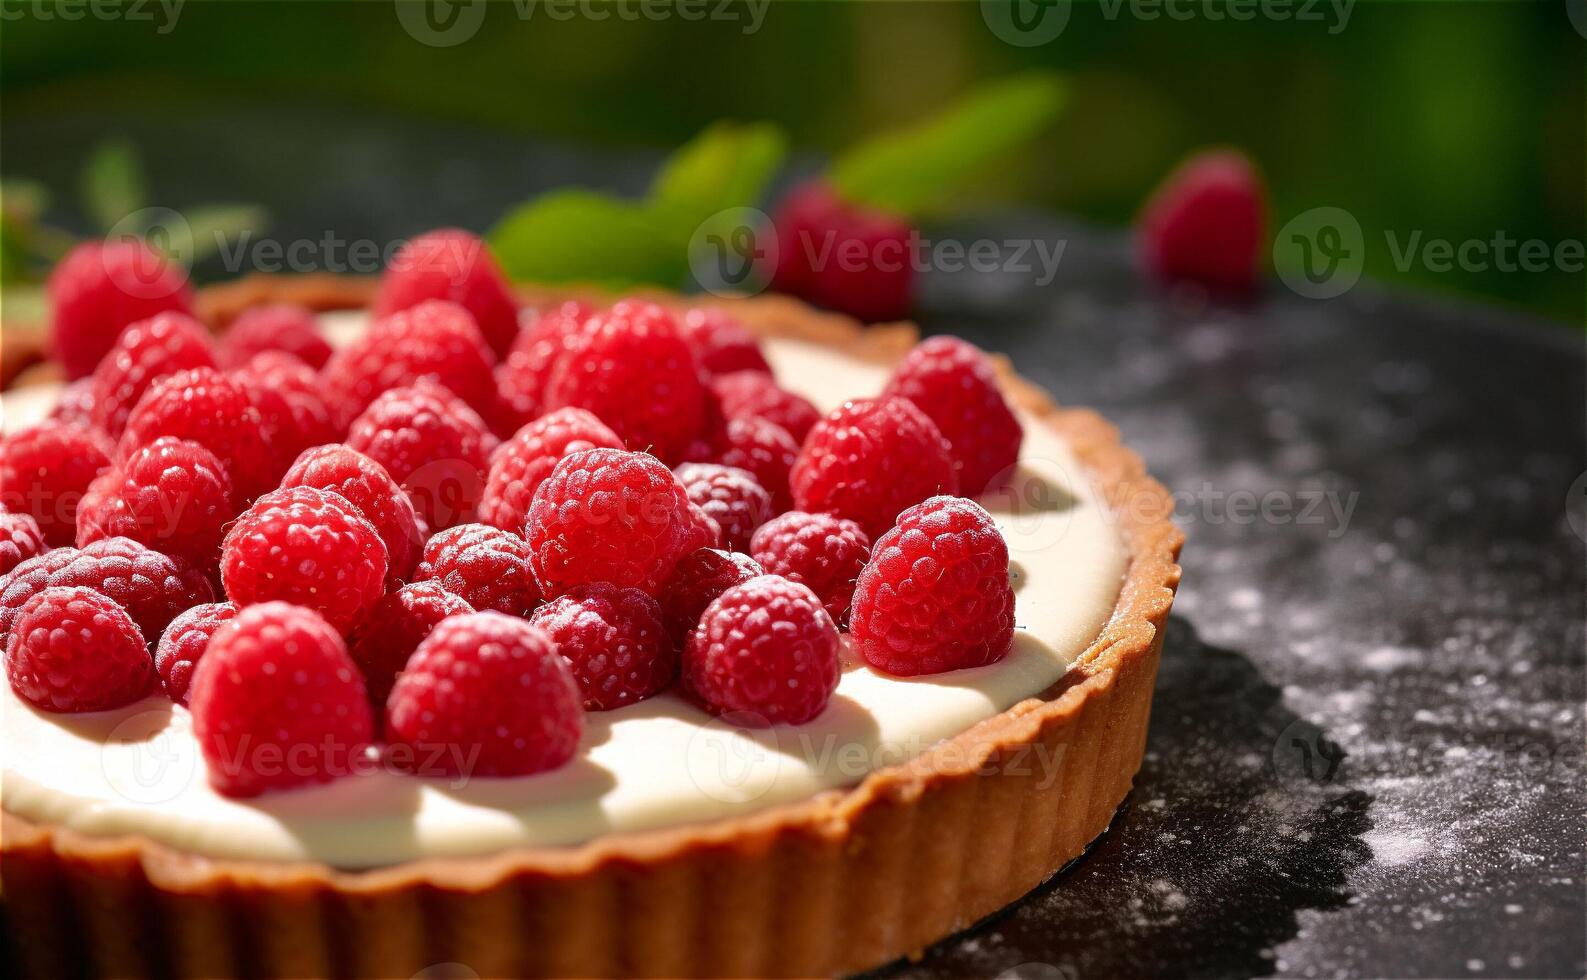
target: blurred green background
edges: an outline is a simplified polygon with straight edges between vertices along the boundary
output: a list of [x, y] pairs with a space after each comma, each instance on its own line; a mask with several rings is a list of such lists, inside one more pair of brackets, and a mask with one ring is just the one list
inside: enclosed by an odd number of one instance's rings
[[[169, 0], [122, 0], [122, 16], [66, 20], [63, 3], [4, 0], [0, 47], [0, 165], [6, 178], [37, 178], [52, 190], [49, 218], [81, 232], [92, 228], [72, 198], [82, 160], [105, 135], [128, 134], [146, 159], [157, 202], [178, 208], [213, 199], [255, 202], [305, 228], [322, 211], [347, 235], [384, 233], [400, 208], [412, 219], [487, 227], [507, 204], [554, 183], [635, 184], [659, 157], [716, 118], [769, 119], [785, 127], [804, 170], [862, 137], [930, 112], [981, 80], [1040, 65], [1066, 73], [1073, 99], [1056, 126], [1019, 156], [989, 170], [957, 197], [956, 207], [1039, 206], [1110, 224], [1126, 225], [1150, 189], [1186, 152], [1214, 143], [1243, 147], [1262, 165], [1271, 187], [1274, 229], [1311, 206], [1344, 207], [1365, 229], [1367, 273], [1396, 285], [1479, 297], [1582, 323], [1583, 274], [1554, 264], [1543, 272], [1398, 264], [1384, 234], [1448, 239], [1578, 241], [1583, 237], [1585, 41], [1562, 2], [1414, 2], [1174, 3], [1075, 3], [1059, 36], [1040, 44], [1008, 43], [980, 2], [775, 2], [767, 9], [706, 3], [702, 20], [662, 6], [490, 2], [469, 39], [445, 48], [416, 41], [396, 1]], [[471, 169], [432, 146], [456, 132], [473, 145], [562, 147], [518, 168], [512, 161], [481, 171], [493, 186], [468, 192]], [[455, 193], [408, 204], [413, 169], [450, 167]], [[315, 188], [315, 175], [346, 168], [367, 176], [348, 190]], [[336, 143], [340, 135], [410, 131], [407, 140]], [[417, 144], [435, 155], [399, 160], [381, 148]], [[578, 152], [618, 163], [588, 166]], [[476, 16], [466, 3], [441, 14]], [[630, 175], [621, 160], [645, 161]]]

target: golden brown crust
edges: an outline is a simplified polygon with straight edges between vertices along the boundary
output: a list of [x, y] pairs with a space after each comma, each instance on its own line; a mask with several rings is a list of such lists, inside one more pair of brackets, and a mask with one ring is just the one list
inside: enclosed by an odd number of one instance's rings
[[[1117, 606], [1101, 634], [1059, 684], [903, 764], [875, 771], [858, 785], [738, 818], [640, 833], [606, 835], [574, 848], [518, 848], [479, 858], [421, 860], [376, 870], [344, 871], [317, 864], [211, 860], [138, 837], [100, 838], [3, 815], [0, 862], [8, 918], [35, 974], [78, 966], [100, 974], [410, 975], [431, 964], [460, 962], [481, 975], [819, 975], [861, 970], [912, 954], [1016, 900], [1078, 855], [1102, 832], [1127, 793], [1142, 757], [1161, 638], [1179, 576], [1181, 533], [1170, 521], [1171, 500], [1105, 420], [1089, 410], [1060, 407], [1001, 365], [1011, 397], [1062, 435], [1116, 508], [1131, 560]], [[877, 360], [895, 360], [916, 337], [909, 324], [868, 328], [781, 297], [720, 300], [761, 334], [800, 338]], [[370, 294], [367, 280], [253, 278], [200, 293], [205, 318], [220, 324], [254, 302], [290, 300], [323, 309], [360, 306]], [[524, 301], [542, 306], [577, 291], [524, 290]]]

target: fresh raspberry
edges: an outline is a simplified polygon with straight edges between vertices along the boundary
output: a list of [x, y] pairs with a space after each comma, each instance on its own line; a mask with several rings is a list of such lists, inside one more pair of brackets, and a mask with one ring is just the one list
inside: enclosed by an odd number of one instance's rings
[[712, 378], [710, 385], [719, 402], [722, 414], [727, 418], [761, 417], [785, 429], [798, 445], [820, 418], [820, 413], [807, 399], [780, 387], [770, 375], [757, 371], [739, 371]]
[[94, 370], [92, 398], [95, 424], [113, 438], [119, 437], [133, 409], [150, 386], [161, 377], [182, 370], [215, 366], [215, 357], [209, 336], [203, 325], [184, 313], [169, 312], [131, 324], [117, 337], [112, 347]]
[[764, 575], [728, 589], [710, 604], [689, 636], [683, 660], [685, 683], [713, 712], [731, 715], [745, 723], [801, 724], [822, 713], [837, 685], [841, 671], [838, 630], [818, 599], [807, 587], [776, 575]]
[[127, 325], [167, 311], [190, 313], [193, 295], [184, 270], [141, 241], [130, 239], [108, 242], [86, 242], [75, 246], [56, 266], [45, 283], [52, 313], [51, 350], [71, 380], [90, 375]]
[[719, 524], [701, 507], [690, 500], [688, 504], [688, 516], [676, 547], [676, 553], [681, 556], [701, 548], [719, 548], [723, 546], [723, 533]]
[[154, 659], [155, 667], [167, 695], [173, 702], [184, 705], [188, 703], [193, 672], [216, 630], [237, 615], [237, 607], [228, 601], [193, 606], [181, 613], [167, 626], [158, 643]]
[[56, 423], [89, 427], [95, 426], [94, 393], [94, 383], [92, 375], [72, 381], [62, 389], [56, 403], [49, 412], [48, 419]]
[[247, 389], [260, 413], [267, 442], [273, 449], [280, 468], [284, 471], [302, 450], [339, 440], [344, 430], [322, 390], [318, 372], [292, 355], [278, 351], [267, 351], [255, 355], [243, 366], [229, 373]]
[[1235, 151], [1204, 152], [1187, 159], [1167, 177], [1147, 202], [1137, 222], [1137, 249], [1141, 261], [1151, 275], [1168, 282], [1188, 280], [1218, 291], [1243, 292], [1252, 288], [1258, 277], [1266, 236], [1266, 201], [1261, 179], [1250, 159]]
[[516, 534], [483, 524], [464, 524], [445, 530], [429, 539], [424, 549], [423, 558], [414, 575], [414, 581], [435, 581], [448, 591], [463, 598], [478, 611], [494, 610], [511, 615], [522, 615], [534, 607], [541, 596], [529, 569], [528, 544]]
[[289, 468], [282, 481], [282, 488], [308, 486], [336, 493], [347, 500], [375, 529], [387, 551], [387, 584], [405, 581], [418, 563], [424, 544], [412, 502], [381, 465], [347, 445], [329, 444], [304, 451]]
[[649, 454], [600, 448], [574, 453], [562, 459], [535, 492], [524, 527], [533, 575], [547, 598], [560, 595], [577, 585], [603, 580], [655, 594], [681, 556], [696, 548], [705, 535], [683, 489], [671, 471]]
[[483, 241], [477, 235], [458, 229], [438, 229], [413, 238], [397, 252], [381, 279], [371, 306], [374, 317], [384, 317], [430, 300], [445, 300], [459, 304], [472, 315], [485, 339], [498, 356], [504, 356], [519, 334], [518, 308], [502, 272]]
[[411, 497], [417, 510], [432, 528], [441, 529], [472, 520], [482, 494], [491, 453], [499, 442], [477, 413], [444, 387], [426, 379], [411, 385], [382, 393], [351, 425], [346, 443], [382, 465]]
[[905, 219], [842, 200], [830, 185], [814, 181], [792, 190], [775, 210], [773, 218], [776, 240], [776, 262], [771, 281], [772, 288], [866, 321], [898, 320], [908, 315], [914, 272], [909, 247], [914, 230]]
[[858, 651], [871, 666], [895, 675], [927, 674], [985, 665], [1001, 659], [1011, 646], [1014, 623], [1014, 597], [1009, 578], [1009, 555], [1006, 543], [990, 515], [981, 506], [965, 498], [938, 495], [901, 513], [896, 526], [877, 540], [870, 560], [860, 575], [854, 593], [850, 631]]
[[959, 475], [960, 492], [972, 498], [1007, 481], [1017, 463], [1023, 434], [1022, 426], [999, 389], [995, 372], [984, 353], [973, 345], [948, 335], [922, 341], [902, 360], [883, 395], [907, 398], [936, 424], [950, 446]]
[[116, 708], [146, 696], [153, 682], [154, 673], [145, 640], [134, 621], [122, 607], [102, 594], [86, 587], [48, 588], [31, 597], [21, 608], [5, 650], [6, 670], [13, 690], [28, 702], [51, 712], [89, 712]]
[[387, 700], [386, 729], [393, 762], [410, 764], [422, 775], [501, 777], [526, 775], [560, 767], [575, 754], [584, 726], [580, 690], [567, 665], [544, 633], [518, 618], [487, 612], [451, 617], [438, 624], [412, 655]]
[[214, 601], [214, 592], [206, 576], [182, 560], [155, 552], [128, 538], [112, 538], [88, 544], [85, 548], [58, 548], [24, 561], [0, 578], [0, 639], [8, 634], [21, 606], [36, 593], [51, 587], [89, 587], [124, 607], [152, 645], [173, 618], [191, 605]]
[[28, 514], [0, 511], [0, 575], [8, 572], [22, 562], [43, 553], [48, 547], [36, 520]]
[[54, 546], [70, 545], [74, 540], [77, 509], [86, 491], [95, 478], [110, 467], [113, 448], [99, 431], [80, 426], [48, 422], [0, 438], [0, 507], [13, 513], [24, 513], [34, 517], [47, 542]]
[[667, 687], [678, 673], [677, 654], [663, 624], [657, 600], [636, 589], [615, 587], [607, 583], [592, 583], [579, 587], [539, 608], [529, 617], [529, 624], [543, 631], [569, 666], [581, 690], [585, 710], [608, 710], [645, 699]]
[[731, 550], [745, 551], [756, 529], [772, 517], [774, 511], [771, 497], [750, 472], [738, 468], [707, 463], [685, 463], [676, 468], [675, 474], [691, 501], [702, 509], [721, 529], [721, 546]]
[[727, 589], [764, 574], [764, 569], [751, 557], [742, 553], [702, 547], [687, 555], [678, 562], [672, 575], [662, 591], [661, 602], [664, 620], [670, 636], [681, 647], [707, 607]]
[[165, 435], [196, 442], [210, 450], [225, 466], [239, 501], [248, 501], [277, 484], [279, 462], [266, 442], [262, 415], [246, 386], [213, 368], [196, 368], [161, 377], [147, 390], [128, 419], [119, 444], [119, 455], [124, 459]]
[[520, 334], [506, 358], [496, 371], [497, 384], [507, 412], [523, 425], [543, 414], [547, 385], [553, 371], [586, 327], [594, 309], [581, 301], [569, 301], [537, 316]]
[[729, 418], [711, 441], [698, 444], [689, 454], [690, 458], [745, 470], [751, 473], [771, 497], [775, 511], [787, 510], [792, 504], [789, 483], [790, 472], [799, 456], [800, 446], [784, 429], [766, 419], [757, 417]]
[[222, 366], [233, 369], [244, 367], [256, 354], [268, 352], [288, 354], [314, 369], [322, 367], [331, 356], [332, 348], [320, 332], [314, 313], [304, 306], [283, 303], [262, 305], [245, 310], [234, 319], [222, 336], [218, 354]]
[[186, 561], [195, 568], [212, 576], [217, 573], [224, 528], [236, 514], [231, 481], [223, 464], [204, 445], [172, 437], [162, 437], [135, 451], [120, 467], [101, 477], [78, 511], [77, 546], [82, 547], [104, 538], [125, 537]]
[[274, 491], [259, 498], [229, 529], [222, 546], [221, 576], [228, 597], [240, 607], [277, 599], [315, 609], [345, 635], [381, 598], [388, 560], [385, 547], [375, 529], [347, 499], [334, 492], [303, 485]]
[[843, 624], [851, 602], [856, 580], [870, 556], [870, 539], [855, 522], [827, 514], [814, 514], [795, 511], [784, 514], [763, 525], [755, 534], [749, 551], [768, 574], [780, 575], [809, 587], [820, 599], [835, 623]]
[[327, 782], [359, 771], [373, 738], [372, 718], [361, 676], [336, 630], [311, 609], [283, 602], [267, 602], [242, 609], [216, 631], [193, 675], [189, 699], [194, 732], [204, 757], [210, 786], [229, 797], [251, 797], [269, 791]]
[[934, 423], [909, 401], [899, 398], [850, 400], [818, 423], [808, 436], [790, 476], [791, 491], [798, 510], [831, 513], [854, 520], [873, 538], [889, 528], [899, 512], [935, 494], [957, 492], [958, 483], [948, 444]]
[[381, 393], [430, 377], [463, 399], [483, 418], [493, 424], [502, 413], [493, 376], [494, 358], [467, 309], [446, 301], [428, 301], [375, 321], [367, 331], [352, 344], [335, 352], [321, 373], [329, 402], [335, 407], [344, 426], [363, 411]]
[[440, 583], [427, 581], [408, 584], [386, 595], [353, 638], [349, 651], [363, 674], [370, 701], [378, 717], [383, 716], [386, 700], [396, 679], [422, 640], [445, 618], [476, 612], [465, 599], [444, 589]]
[[718, 376], [740, 371], [753, 371], [770, 375], [772, 370], [763, 353], [758, 339], [730, 314], [718, 308], [695, 308], [686, 311], [680, 321], [680, 328], [693, 353], [698, 367], [709, 376]]
[[478, 509], [479, 521], [521, 534], [534, 492], [561, 459], [573, 453], [593, 448], [623, 449], [623, 445], [614, 432], [593, 415], [583, 409], [563, 408], [545, 415], [523, 427], [494, 454]]
[[622, 301], [606, 313], [595, 316], [554, 371], [547, 388], [546, 409], [573, 406], [587, 409], [612, 428], [627, 446], [652, 452], [665, 461], [675, 461], [701, 431], [706, 418], [706, 398], [691, 352], [671, 314], [654, 303]]

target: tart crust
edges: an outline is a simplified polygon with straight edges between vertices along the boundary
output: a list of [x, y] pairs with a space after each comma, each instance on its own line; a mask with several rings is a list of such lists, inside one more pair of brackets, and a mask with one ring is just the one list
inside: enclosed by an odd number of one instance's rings
[[[137, 836], [99, 837], [0, 813], [0, 874], [8, 931], [21, 956], [21, 975], [362, 976], [404, 977], [440, 964], [460, 964], [480, 976], [814, 976], [860, 971], [911, 955], [1016, 901], [1082, 853], [1107, 827], [1141, 763], [1163, 631], [1180, 577], [1181, 531], [1171, 523], [1172, 500], [1104, 418], [1086, 409], [1061, 408], [999, 360], [998, 369], [1011, 399], [1064, 437], [1111, 503], [1129, 555], [1125, 581], [1107, 626], [1057, 684], [903, 764], [875, 770], [856, 786], [721, 821], [605, 836], [568, 848], [518, 848], [480, 857], [419, 860], [372, 870], [343, 871], [320, 863], [222, 860], [192, 854]], [[803, 339], [867, 359], [891, 363], [916, 341], [912, 324], [870, 327], [776, 296], [716, 300], [761, 335]], [[374, 281], [330, 276], [252, 277], [199, 292], [200, 315], [222, 326], [248, 305], [294, 301], [322, 311], [365, 306]], [[521, 299], [536, 306], [598, 291], [528, 289]], [[659, 302], [682, 304], [677, 295], [652, 294]], [[50, 376], [36, 367], [21, 382]]]

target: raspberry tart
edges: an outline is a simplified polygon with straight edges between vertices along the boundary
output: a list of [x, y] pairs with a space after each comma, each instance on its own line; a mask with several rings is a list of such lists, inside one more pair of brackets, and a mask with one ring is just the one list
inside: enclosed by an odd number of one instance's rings
[[[778, 297], [714, 300], [507, 289], [492, 265], [453, 277], [431, 257], [374, 282], [327, 277], [255, 278], [179, 296], [134, 325], [96, 323], [65, 371], [45, 362], [4, 392], [4, 446], [43, 462], [19, 473], [0, 466], [0, 508], [13, 515], [0, 600], [8, 653], [0, 731], [5, 746], [0, 854], [7, 924], [25, 974], [407, 976], [444, 963], [491, 975], [827, 975], [865, 970], [913, 954], [1015, 901], [1076, 857], [1106, 828], [1141, 762], [1163, 628], [1181, 572], [1169, 497], [1097, 414], [1063, 407], [964, 343], [921, 344], [908, 325], [868, 328]], [[205, 489], [182, 521], [164, 503], [191, 485]], [[103, 402], [58, 380], [102, 374]], [[114, 659], [87, 662], [75, 637], [93, 637]], [[97, 530], [73, 548], [85, 512]]]

